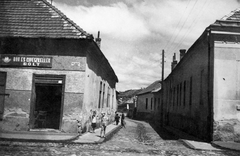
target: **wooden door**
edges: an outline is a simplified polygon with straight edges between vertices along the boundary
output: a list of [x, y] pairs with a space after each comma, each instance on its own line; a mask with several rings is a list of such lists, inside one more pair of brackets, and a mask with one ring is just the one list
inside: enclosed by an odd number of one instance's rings
[[6, 72], [0, 72], [0, 120], [4, 119], [3, 118], [4, 110], [4, 101], [6, 94], [5, 95], [6, 81]]

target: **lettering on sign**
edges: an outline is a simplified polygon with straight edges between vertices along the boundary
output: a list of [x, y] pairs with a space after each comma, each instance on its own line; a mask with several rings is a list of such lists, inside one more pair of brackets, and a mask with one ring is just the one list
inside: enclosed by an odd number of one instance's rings
[[75, 65], [80, 67], [80, 62], [71, 62], [71, 66], [75, 66]]
[[52, 57], [45, 57], [27, 56], [9, 55], [1, 55], [0, 64], [2, 66], [7, 66], [24, 67], [39, 67], [48, 68], [52, 67]]

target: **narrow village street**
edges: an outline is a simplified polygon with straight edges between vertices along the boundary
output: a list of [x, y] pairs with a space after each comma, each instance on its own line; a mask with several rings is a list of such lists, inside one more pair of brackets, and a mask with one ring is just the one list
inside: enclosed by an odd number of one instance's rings
[[25, 142], [7, 141], [0, 141], [0, 155], [3, 156], [53, 156], [57, 155], [62, 156], [89, 156], [93, 155], [106, 156], [104, 155], [111, 156], [142, 156], [150, 155], [171, 156], [239, 156], [240, 152], [232, 151], [228, 150], [214, 151], [194, 150], [189, 148], [171, 134], [165, 131], [160, 131], [159, 134], [146, 122], [138, 121], [127, 119], [126, 122], [126, 127], [121, 129], [113, 135], [113, 137], [101, 144], [80, 144], [58, 143]]

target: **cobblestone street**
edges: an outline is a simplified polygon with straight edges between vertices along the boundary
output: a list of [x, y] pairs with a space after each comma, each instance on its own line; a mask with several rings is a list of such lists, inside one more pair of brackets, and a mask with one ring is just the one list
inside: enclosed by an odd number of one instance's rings
[[40, 143], [20, 142], [0, 141], [0, 155], [3, 156], [35, 156], [39, 155], [44, 156], [57, 155], [78, 156], [103, 155], [116, 156], [120, 156], [124, 155], [129, 156], [142, 156], [150, 155], [177, 156], [222, 156], [239, 156], [240, 152], [226, 150], [218, 151], [209, 151], [193, 150], [187, 147], [180, 141], [170, 134], [166, 132], [162, 131], [160, 136], [156, 133], [154, 129], [147, 123], [138, 121], [131, 120], [127, 120], [126, 123], [127, 123], [126, 128], [123, 128], [118, 132], [109, 140], [101, 144], [76, 144], [54, 143]]

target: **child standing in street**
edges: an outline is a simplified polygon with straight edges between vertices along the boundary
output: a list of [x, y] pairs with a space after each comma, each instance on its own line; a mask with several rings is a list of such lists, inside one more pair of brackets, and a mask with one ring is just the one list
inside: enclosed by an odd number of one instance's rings
[[101, 126], [100, 137], [105, 137], [106, 129], [108, 122], [108, 117], [104, 115], [106, 114], [104, 113], [102, 113], [101, 120]]
[[115, 119], [116, 125], [118, 125], [120, 116], [119, 116], [117, 112], [115, 112]]
[[94, 113], [92, 117], [92, 132], [95, 133], [96, 123], [96, 119], [97, 121], [96, 116], [96, 114]]
[[125, 128], [125, 123], [124, 119], [125, 119], [124, 113], [122, 113], [121, 118], [121, 126]]

